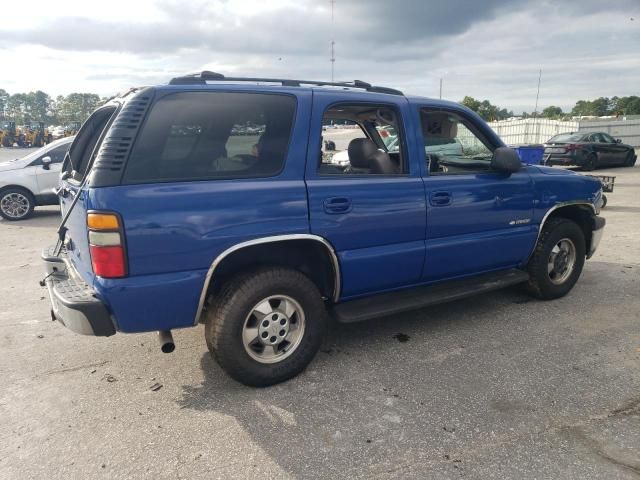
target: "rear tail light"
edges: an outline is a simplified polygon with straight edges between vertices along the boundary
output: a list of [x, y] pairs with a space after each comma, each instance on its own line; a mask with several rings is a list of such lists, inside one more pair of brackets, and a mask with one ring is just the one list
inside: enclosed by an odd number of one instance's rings
[[120, 278], [125, 277], [127, 273], [126, 264], [126, 253], [124, 244], [122, 223], [117, 215], [112, 213], [97, 213], [93, 212], [88, 214], [87, 221], [90, 252], [93, 271], [98, 276], [105, 278]]

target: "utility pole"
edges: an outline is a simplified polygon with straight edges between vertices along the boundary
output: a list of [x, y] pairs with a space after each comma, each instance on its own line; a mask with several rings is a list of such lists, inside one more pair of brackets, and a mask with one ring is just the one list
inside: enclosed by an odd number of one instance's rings
[[539, 97], [541, 80], [542, 69], [540, 69], [539, 72], [539, 77], [537, 91], [535, 105], [534, 113], [533, 115], [535, 119], [537, 116], [537, 110]]
[[442, 99], [442, 92], [443, 80], [441, 76], [440, 80], [439, 85], [440, 83], [439, 92], [439, 98]]
[[334, 82], [334, 78], [335, 56], [335, 52], [334, 29], [334, 12], [335, 0], [330, 0], [331, 8], [331, 60], [330, 58], [331, 66], [331, 82]]

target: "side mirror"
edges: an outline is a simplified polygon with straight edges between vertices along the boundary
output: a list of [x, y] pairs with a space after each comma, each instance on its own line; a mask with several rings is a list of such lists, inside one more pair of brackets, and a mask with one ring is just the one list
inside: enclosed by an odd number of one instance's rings
[[616, 144], [617, 143], [621, 143], [621, 139], [617, 138], [619, 139], [615, 139]]
[[49, 170], [50, 168], [50, 164], [52, 163], [52, 159], [50, 156], [46, 156], [41, 158], [42, 165], [44, 170]]
[[521, 160], [518, 154], [514, 149], [507, 147], [500, 147], [495, 149], [490, 165], [491, 169], [494, 170], [507, 173], [514, 173], [520, 170], [522, 166]]

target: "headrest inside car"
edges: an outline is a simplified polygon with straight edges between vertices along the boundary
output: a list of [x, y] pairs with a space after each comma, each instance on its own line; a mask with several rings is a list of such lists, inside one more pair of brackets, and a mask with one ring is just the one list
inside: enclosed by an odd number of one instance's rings
[[457, 121], [453, 119], [447, 114], [435, 113], [429, 113], [422, 116], [423, 133], [425, 137], [433, 137], [449, 139], [453, 139], [457, 137]]
[[348, 146], [348, 153], [350, 164], [356, 168], [370, 168], [370, 160], [376, 153], [378, 149], [375, 143], [371, 140], [367, 138], [358, 138], [351, 140]]

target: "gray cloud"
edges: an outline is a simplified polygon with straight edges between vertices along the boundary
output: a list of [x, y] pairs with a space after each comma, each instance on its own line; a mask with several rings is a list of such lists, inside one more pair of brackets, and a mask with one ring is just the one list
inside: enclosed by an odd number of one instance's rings
[[[393, 3], [386, 0], [337, 0], [334, 32], [337, 53], [336, 74], [339, 80], [358, 78], [398, 87], [417, 94], [436, 94], [439, 77], [445, 78], [445, 95], [456, 100], [467, 94], [490, 99], [511, 108], [527, 108], [537, 79], [538, 68], [543, 67], [544, 94], [549, 102], [571, 105], [577, 94], [584, 96], [629, 94], [640, 81], [636, 53], [640, 44], [640, 3], [636, 0], [617, 0], [613, 4], [595, 0], [555, 1], [495, 0], [407, 0]], [[88, 72], [86, 80], [123, 84], [152, 83], [181, 71], [193, 71], [203, 67], [224, 69], [223, 73], [233, 73], [327, 79], [330, 65], [328, 61], [331, 33], [329, 1], [305, 1], [255, 14], [233, 15], [230, 2], [159, 0], [156, 5], [160, 14], [155, 21], [146, 23], [127, 21], [110, 22], [94, 18], [59, 17], [22, 31], [0, 29], [0, 45], [32, 44], [63, 52], [118, 52], [128, 54], [139, 60], [129, 69], [100, 71], [100, 53], [96, 53], [96, 71]], [[630, 24], [629, 17], [636, 17], [635, 24]]]

